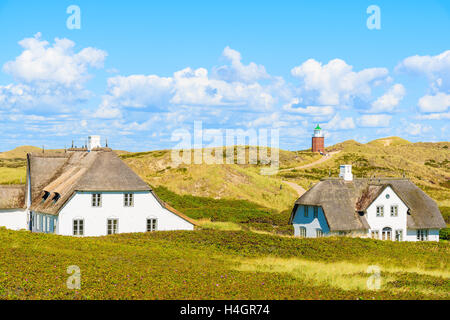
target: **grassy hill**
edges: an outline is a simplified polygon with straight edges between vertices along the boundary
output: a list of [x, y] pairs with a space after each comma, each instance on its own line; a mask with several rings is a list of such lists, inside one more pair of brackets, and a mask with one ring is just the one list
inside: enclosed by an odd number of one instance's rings
[[[339, 164], [352, 164], [354, 177], [405, 177], [410, 179], [442, 206], [450, 206], [450, 142], [428, 143], [411, 143], [396, 137], [376, 140], [363, 145], [352, 140], [341, 143], [327, 148], [327, 151], [341, 151], [329, 160], [316, 166], [302, 170], [291, 170], [280, 174], [283, 178], [297, 183], [306, 188], [319, 181], [323, 177], [339, 175]], [[382, 141], [391, 141], [388, 144]]]
[[[9, 231], [0, 227], [0, 299], [340, 299], [450, 299], [449, 245], [445, 243], [401, 243], [341, 237], [316, 239], [300, 239], [239, 231], [200, 230], [117, 235], [97, 238], [81, 238]], [[69, 277], [67, 270], [70, 265], [79, 267], [81, 274], [81, 289], [69, 290], [66, 284]], [[381, 284], [380, 290], [370, 290], [367, 286], [371, 264], [380, 268]]]

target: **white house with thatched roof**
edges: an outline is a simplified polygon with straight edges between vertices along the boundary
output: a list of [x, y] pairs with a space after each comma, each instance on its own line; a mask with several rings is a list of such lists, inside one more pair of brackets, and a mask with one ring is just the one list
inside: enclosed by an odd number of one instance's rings
[[4, 186], [0, 186], [0, 226], [2, 226], [12, 230], [19, 230], [27, 228], [28, 215], [25, 200], [25, 186], [19, 185], [6, 185]]
[[[195, 221], [174, 209], [162, 201], [144, 181], [136, 174], [109, 148], [102, 148], [91, 143], [99, 144], [99, 138], [92, 137], [87, 148], [78, 149], [73, 148], [59, 154], [41, 153], [27, 155], [27, 186], [21, 189], [22, 193], [12, 187], [9, 194], [0, 190], [0, 225], [12, 229], [27, 229], [33, 232], [40, 232], [71, 236], [100, 236], [119, 233], [147, 232], [161, 230], [194, 230]], [[13, 210], [4, 214], [3, 210]]]
[[321, 180], [296, 201], [290, 217], [290, 222], [294, 227], [294, 235], [302, 237], [319, 237], [337, 235], [347, 235], [373, 238], [383, 240], [408, 241], [439, 241], [439, 230], [447, 226], [440, 212], [436, 203], [413, 183], [407, 179], [387, 178], [365, 179], [354, 179], [352, 174], [350, 165], [341, 166], [340, 177]]

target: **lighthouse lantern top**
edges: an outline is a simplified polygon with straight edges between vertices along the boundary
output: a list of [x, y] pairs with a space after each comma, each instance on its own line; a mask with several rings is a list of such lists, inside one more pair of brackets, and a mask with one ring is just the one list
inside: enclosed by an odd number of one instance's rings
[[314, 135], [312, 136], [317, 137], [323, 137], [322, 130], [319, 125], [319, 123], [316, 128], [314, 130]]

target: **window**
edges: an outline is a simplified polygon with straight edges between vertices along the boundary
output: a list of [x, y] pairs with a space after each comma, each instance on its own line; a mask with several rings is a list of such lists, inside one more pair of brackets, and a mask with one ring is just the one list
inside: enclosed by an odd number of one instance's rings
[[428, 230], [424, 229], [421, 229], [417, 230], [417, 240], [420, 241], [427, 241], [428, 239]]
[[304, 227], [300, 227], [299, 230], [299, 236], [302, 237], [306, 237], [306, 228]]
[[387, 198], [385, 199], [390, 199], [390, 195], [388, 194], [387, 193], [385, 197]]
[[157, 230], [157, 219], [155, 218], [150, 218], [148, 219], [147, 220], [147, 232], [152, 232]]
[[395, 233], [395, 240], [398, 241], [403, 241], [403, 230], [396, 230]]
[[132, 207], [134, 204], [133, 194], [124, 194], [124, 206], [127, 207]]
[[377, 206], [376, 209], [376, 216], [379, 217], [384, 217], [384, 206]]
[[390, 213], [391, 217], [397, 217], [398, 215], [398, 206], [396, 205], [394, 205], [390, 207]]
[[308, 206], [304, 206], [304, 217], [308, 217]]
[[323, 233], [321, 229], [316, 229], [316, 236], [317, 238], [322, 237], [323, 237]]
[[51, 194], [47, 191], [44, 191], [44, 194], [42, 198], [42, 202], [46, 202], [44, 201], [47, 200], [47, 199], [50, 195]]
[[318, 218], [318, 207], [314, 207], [314, 218]]
[[101, 194], [92, 194], [92, 207], [101, 207]]
[[118, 233], [118, 219], [108, 219], [107, 222], [107, 234], [109, 235]]
[[371, 238], [374, 239], [379, 239], [379, 232], [378, 230], [374, 230], [372, 231], [371, 232]]
[[52, 199], [53, 203], [56, 203], [60, 198], [61, 197], [59, 193], [55, 193], [54, 197]]
[[84, 220], [80, 219], [75, 219], [77, 220], [73, 220], [73, 235], [76, 236], [83, 236], [84, 234]]

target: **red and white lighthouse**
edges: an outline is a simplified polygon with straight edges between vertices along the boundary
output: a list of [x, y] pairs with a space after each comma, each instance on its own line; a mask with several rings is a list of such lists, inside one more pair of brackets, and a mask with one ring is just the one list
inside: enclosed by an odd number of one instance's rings
[[318, 124], [317, 126], [314, 130], [314, 133], [312, 139], [312, 152], [318, 152], [323, 153], [325, 152], [324, 141], [324, 137], [322, 131], [322, 130]]

